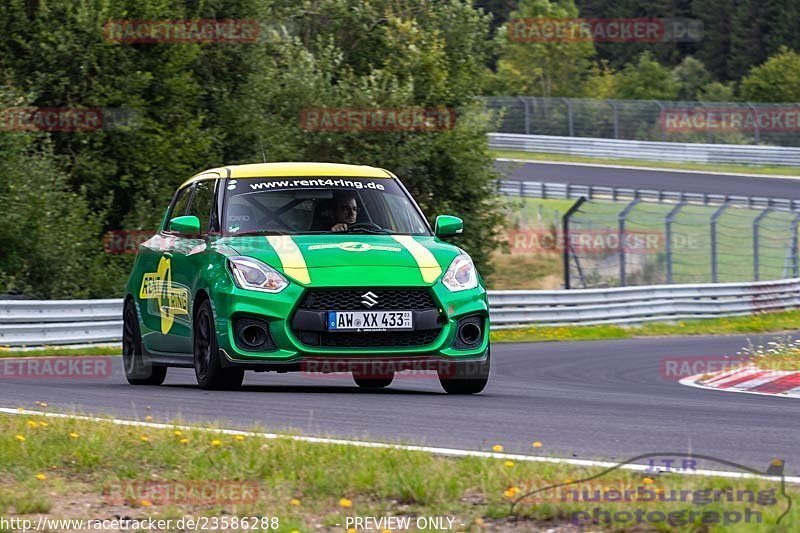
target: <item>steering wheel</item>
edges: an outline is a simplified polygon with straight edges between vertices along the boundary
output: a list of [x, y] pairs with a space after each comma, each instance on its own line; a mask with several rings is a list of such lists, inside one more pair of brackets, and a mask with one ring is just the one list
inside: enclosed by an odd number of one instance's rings
[[378, 231], [387, 231], [379, 225], [371, 222], [358, 222], [356, 223], [348, 225], [348, 230], [357, 229], [366, 229]]

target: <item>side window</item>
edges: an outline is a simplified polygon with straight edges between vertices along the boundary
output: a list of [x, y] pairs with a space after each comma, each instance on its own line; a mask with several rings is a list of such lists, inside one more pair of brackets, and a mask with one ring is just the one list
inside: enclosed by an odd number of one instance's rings
[[182, 189], [177, 193], [177, 197], [173, 204], [173, 205], [167, 218], [167, 224], [172, 219], [186, 214], [187, 209], [191, 195], [192, 187], [191, 185]]
[[201, 233], [207, 233], [209, 228], [214, 229], [210, 219], [214, 202], [214, 196], [216, 180], [205, 180], [197, 183], [193, 197], [187, 214], [195, 216], [200, 220]]

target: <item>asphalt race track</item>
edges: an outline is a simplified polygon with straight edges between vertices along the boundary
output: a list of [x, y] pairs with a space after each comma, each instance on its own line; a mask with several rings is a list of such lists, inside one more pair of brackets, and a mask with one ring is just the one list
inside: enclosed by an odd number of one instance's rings
[[[315, 436], [333, 436], [490, 451], [492, 444], [501, 443], [509, 453], [544, 454], [567, 458], [625, 460], [636, 455], [659, 452], [690, 452], [718, 457], [763, 470], [774, 457], [785, 459], [787, 475], [800, 475], [800, 404], [797, 400], [695, 389], [663, 377], [660, 363], [664, 357], [715, 356], [733, 354], [746, 343], [746, 337], [689, 337], [593, 342], [494, 345], [493, 378], [484, 393], [471, 397], [445, 396], [433, 375], [399, 377], [388, 390], [360, 391], [348, 376], [320, 377], [286, 374], [247, 374], [242, 391], [207, 392], [196, 389], [192, 370], [171, 368], [164, 387], [129, 387], [121, 373], [121, 359], [115, 357], [112, 377], [80, 381], [3, 379], [0, 383], [3, 407], [37, 409], [35, 401], [48, 402], [48, 410], [71, 411], [142, 419], [149, 414], [155, 421], [220, 422], [226, 427], [252, 428], [255, 424], [268, 431], [287, 430]], [[542, 449], [531, 448], [532, 441], [542, 441]]]
[[737, 195], [800, 199], [800, 176], [794, 178], [766, 177], [750, 177], [731, 175], [725, 175], [638, 168], [632, 169], [550, 163], [500, 161], [496, 161], [495, 166], [504, 179], [523, 181], [541, 181], [546, 182], [647, 189], [681, 192], [726, 194]]

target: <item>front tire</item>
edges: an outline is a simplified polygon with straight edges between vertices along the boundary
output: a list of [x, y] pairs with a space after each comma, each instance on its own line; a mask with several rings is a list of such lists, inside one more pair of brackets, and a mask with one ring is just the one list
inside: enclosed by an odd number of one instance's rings
[[487, 347], [487, 351], [486, 360], [479, 362], [456, 362], [439, 369], [438, 374], [439, 380], [442, 387], [448, 394], [455, 394], [459, 395], [476, 394], [482, 392], [486, 386], [488, 382], [490, 371], [490, 351]]
[[207, 390], [228, 390], [240, 388], [245, 374], [243, 369], [234, 367], [224, 368], [221, 364], [212, 307], [209, 300], [204, 300], [196, 313], [194, 324], [194, 365], [197, 381], [200, 388]]
[[132, 385], [160, 385], [164, 382], [168, 367], [151, 364], [144, 356], [139, 321], [134, 302], [129, 298], [125, 303], [123, 313], [123, 348], [122, 355], [124, 368], [127, 381]]

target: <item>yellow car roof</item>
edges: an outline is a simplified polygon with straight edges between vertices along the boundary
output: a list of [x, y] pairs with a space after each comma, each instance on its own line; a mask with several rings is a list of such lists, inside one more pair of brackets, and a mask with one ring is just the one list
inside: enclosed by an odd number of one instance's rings
[[302, 176], [307, 177], [352, 177], [391, 178], [395, 176], [386, 170], [371, 166], [328, 163], [302, 162], [276, 162], [227, 166], [204, 171], [187, 180], [182, 186], [215, 173], [223, 177], [228, 176], [232, 179], [240, 179], [270, 177]]

